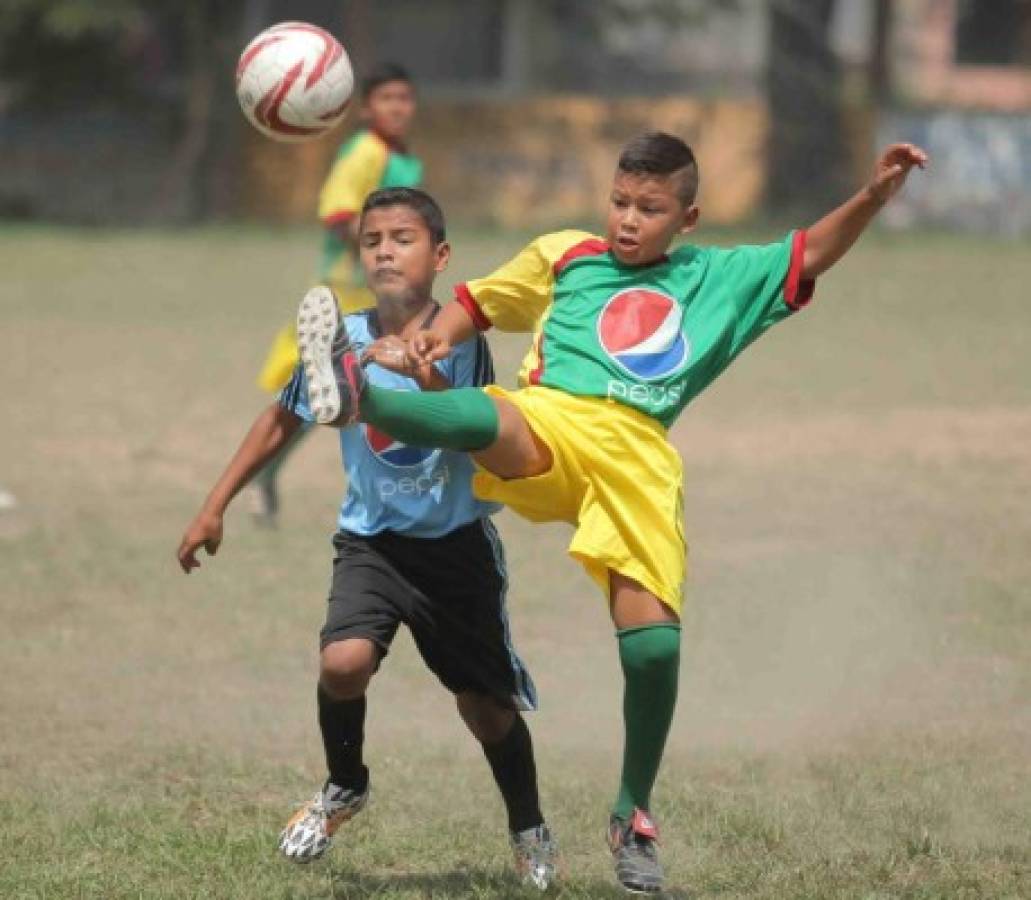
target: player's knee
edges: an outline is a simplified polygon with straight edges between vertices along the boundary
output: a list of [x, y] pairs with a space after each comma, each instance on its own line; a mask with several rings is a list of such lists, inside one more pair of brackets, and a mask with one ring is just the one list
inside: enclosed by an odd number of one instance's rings
[[679, 664], [681, 636], [679, 627], [656, 626], [632, 633], [632, 640], [620, 640], [620, 655], [624, 669], [645, 675], [656, 674], [665, 672]]
[[489, 744], [498, 743], [506, 737], [515, 719], [515, 712], [501, 705], [494, 699], [486, 695], [470, 692], [464, 692], [456, 696], [456, 701], [459, 712], [470, 731], [481, 743]]
[[522, 413], [513, 403], [502, 399], [494, 399], [497, 418], [497, 432], [495, 441], [474, 454], [475, 461], [496, 476], [506, 480], [530, 477], [545, 473], [551, 468], [553, 461], [550, 448], [533, 432]]
[[335, 700], [348, 700], [355, 699], [363, 695], [375, 670], [378, 657], [378, 650], [372, 642], [365, 639], [349, 639], [328, 644], [322, 651], [320, 661], [320, 682], [324, 690]]

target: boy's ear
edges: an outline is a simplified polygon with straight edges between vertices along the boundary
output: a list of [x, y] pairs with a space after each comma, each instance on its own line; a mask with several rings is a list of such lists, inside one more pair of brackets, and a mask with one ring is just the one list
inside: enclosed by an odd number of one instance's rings
[[435, 249], [435, 260], [434, 271], [438, 273], [442, 272], [447, 268], [451, 253], [451, 249], [450, 244], [446, 241], [442, 241]]
[[692, 204], [684, 212], [680, 227], [677, 232], [680, 234], [686, 234], [694, 230], [697, 226], [700, 214], [700, 209], [696, 204]]

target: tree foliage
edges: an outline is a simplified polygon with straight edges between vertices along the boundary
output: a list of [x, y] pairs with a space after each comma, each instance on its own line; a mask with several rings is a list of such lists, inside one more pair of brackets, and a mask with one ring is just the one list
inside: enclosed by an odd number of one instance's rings
[[104, 3], [92, 3], [87, 0], [6, 0], [4, 15], [0, 17], [0, 76], [7, 82], [12, 102], [36, 109], [50, 109], [90, 102], [124, 103], [130, 101], [136, 86], [133, 70], [140, 37], [145, 33], [147, 4], [133, 0], [110, 0]]
[[27, 26], [34, 27], [41, 34], [52, 38], [69, 41], [91, 37], [113, 37], [138, 22], [145, 8], [161, 4], [147, 4], [138, 0], [106, 0], [102, 4], [91, 0], [5, 0], [4, 16], [0, 20], [0, 36], [6, 37]]

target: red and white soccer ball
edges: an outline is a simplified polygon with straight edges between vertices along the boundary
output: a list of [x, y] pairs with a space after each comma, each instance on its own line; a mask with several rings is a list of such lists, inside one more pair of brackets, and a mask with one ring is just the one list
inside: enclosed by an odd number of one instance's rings
[[320, 136], [337, 124], [345, 115], [353, 93], [354, 77], [349, 58], [340, 43], [325, 29], [302, 22], [285, 22], [270, 27], [255, 37], [242, 52], [236, 71], [236, 91], [242, 110], [249, 121], [262, 133], [278, 141], [299, 142]]

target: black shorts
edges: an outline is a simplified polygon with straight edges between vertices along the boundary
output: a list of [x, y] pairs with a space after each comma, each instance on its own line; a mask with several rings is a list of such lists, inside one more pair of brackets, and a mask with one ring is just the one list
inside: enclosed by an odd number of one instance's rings
[[490, 519], [482, 519], [437, 538], [412, 538], [391, 531], [365, 537], [341, 530], [333, 538], [336, 554], [326, 620], [320, 635], [321, 647], [349, 638], [365, 638], [374, 642], [385, 656], [401, 622], [408, 626], [422, 659], [451, 693], [473, 691], [491, 696], [504, 705], [516, 709], [536, 709], [536, 692], [529, 674], [512, 646], [505, 604], [507, 577], [501, 541]]

